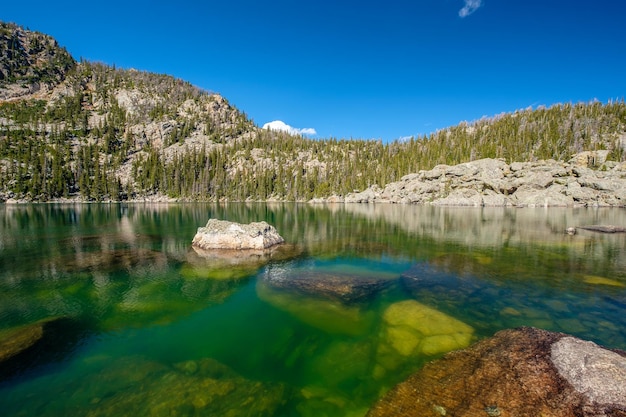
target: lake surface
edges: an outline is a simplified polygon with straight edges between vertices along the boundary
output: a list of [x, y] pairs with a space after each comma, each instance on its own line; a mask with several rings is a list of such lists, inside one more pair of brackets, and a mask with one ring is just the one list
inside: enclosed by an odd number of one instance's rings
[[[581, 231], [572, 237], [563, 232], [569, 226], [608, 224], [626, 226], [626, 209], [480, 209], [419, 207], [396, 205], [342, 205], [318, 206], [287, 204], [52, 205], [0, 206], [0, 336], [23, 325], [51, 319], [51, 339], [0, 369], [0, 408], [3, 416], [363, 416], [375, 400], [428, 361], [504, 329], [524, 325], [565, 332], [615, 348], [626, 349], [626, 235]], [[196, 231], [212, 217], [245, 223], [264, 220], [275, 226], [288, 243], [287, 249], [264, 264], [235, 264], [227, 260], [201, 257], [189, 245]], [[310, 287], [290, 288], [291, 282], [316, 282], [366, 282], [365, 291], [352, 298], [316, 291]]]

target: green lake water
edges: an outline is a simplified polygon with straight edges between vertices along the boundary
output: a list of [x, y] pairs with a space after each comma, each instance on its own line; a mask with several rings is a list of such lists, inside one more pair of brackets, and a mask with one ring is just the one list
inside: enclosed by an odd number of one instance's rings
[[[383, 393], [431, 360], [509, 327], [532, 326], [569, 333], [613, 348], [626, 349], [626, 234], [603, 234], [580, 230], [573, 237], [564, 233], [566, 227], [602, 224], [626, 226], [626, 209], [481, 209], [420, 207], [399, 205], [181, 204], [104, 204], [62, 205], [0, 206], [0, 338], [23, 326], [50, 319], [45, 340], [0, 367], [0, 416], [362, 416]], [[227, 259], [205, 258], [189, 245], [197, 229], [212, 217], [245, 223], [264, 220], [276, 227], [288, 244], [266, 263], [240, 264]], [[375, 283], [351, 298], [291, 284], [326, 281]]]

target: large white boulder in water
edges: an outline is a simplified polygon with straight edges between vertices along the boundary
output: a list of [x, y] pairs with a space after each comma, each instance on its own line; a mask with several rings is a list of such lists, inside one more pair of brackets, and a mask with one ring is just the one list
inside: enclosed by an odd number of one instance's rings
[[265, 222], [255, 222], [248, 224], [243, 224], [215, 219], [210, 219], [205, 227], [200, 227], [193, 239], [192, 245], [198, 248], [206, 250], [218, 249], [239, 250], [263, 250], [284, 242], [284, 240], [278, 233], [274, 227]]

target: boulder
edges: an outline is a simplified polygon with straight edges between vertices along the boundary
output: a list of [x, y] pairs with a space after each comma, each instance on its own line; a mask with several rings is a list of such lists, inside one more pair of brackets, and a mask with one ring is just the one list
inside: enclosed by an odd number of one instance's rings
[[22, 326], [0, 332], [0, 365], [25, 352], [39, 343], [46, 339], [53, 338], [58, 326], [62, 326], [64, 322], [69, 320], [64, 318], [52, 318], [39, 321], [35, 323]]
[[525, 184], [518, 189], [513, 195], [513, 199], [518, 207], [570, 207], [574, 205], [574, 199], [564, 193], [565, 187], [555, 184], [546, 189], [541, 188], [536, 185]]
[[394, 388], [371, 408], [367, 416], [519, 416], [567, 417], [582, 416], [626, 416], [626, 352], [604, 348], [593, 343], [564, 334], [526, 327], [516, 329], [505, 330], [466, 349], [449, 353], [442, 358], [428, 364]]
[[454, 190], [447, 196], [433, 201], [432, 205], [443, 206], [468, 206], [479, 207], [484, 205], [482, 195], [479, 191], [471, 188], [462, 188]]
[[[44, 396], [30, 395], [28, 400], [21, 403], [17, 412], [9, 411], [6, 415], [52, 416], [57, 415], [71, 415], [97, 417], [136, 416], [219, 416], [238, 417], [279, 415], [284, 403], [284, 398], [302, 399], [283, 383], [269, 382], [248, 379], [215, 359], [205, 358], [181, 362], [170, 365], [140, 356], [126, 356], [118, 359], [95, 357], [91, 359], [92, 372], [84, 372], [76, 374], [72, 383], [49, 384], [48, 390], [51, 394]], [[68, 397], [72, 400], [70, 407]]]
[[472, 327], [442, 312], [413, 300], [407, 300], [392, 304], [383, 314], [383, 335], [381, 339], [403, 356], [408, 356], [417, 354], [434, 355], [443, 353], [468, 346], [472, 340], [474, 331]]
[[375, 202], [380, 196], [382, 191], [378, 185], [374, 185], [363, 191], [352, 194], [345, 197], [344, 202], [347, 203], [368, 203]]
[[274, 227], [265, 222], [255, 222], [248, 224], [242, 224], [215, 219], [210, 219], [205, 227], [200, 227], [193, 239], [192, 246], [205, 250], [223, 249], [230, 250], [264, 250], [279, 244], [284, 243], [284, 239], [278, 233]]
[[607, 159], [610, 152], [609, 150], [600, 150], [596, 151], [584, 151], [573, 155], [569, 162], [576, 165], [585, 167], [592, 166], [600, 166], [605, 163]]
[[364, 274], [335, 271], [322, 272], [301, 268], [297, 268], [291, 271], [268, 269], [262, 277], [262, 282], [272, 288], [286, 290], [305, 295], [348, 303], [368, 300], [390, 285], [397, 276], [393, 274], [374, 274], [368, 275]]
[[359, 304], [348, 304], [332, 299], [327, 299], [285, 291], [279, 288], [274, 288], [260, 279], [257, 283], [257, 294], [260, 299], [278, 309], [286, 312], [301, 322], [330, 334], [341, 334], [355, 336], [366, 334], [372, 324], [373, 316], [369, 314]]

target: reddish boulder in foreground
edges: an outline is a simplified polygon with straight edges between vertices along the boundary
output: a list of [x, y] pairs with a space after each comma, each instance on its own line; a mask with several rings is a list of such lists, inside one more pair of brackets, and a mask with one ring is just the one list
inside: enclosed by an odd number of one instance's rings
[[373, 406], [367, 417], [449, 416], [487, 417], [528, 416], [559, 417], [604, 416], [626, 417], [626, 351], [604, 349], [596, 344], [564, 334], [526, 327], [505, 330], [466, 349], [450, 353], [440, 359], [430, 363], [393, 389]]

